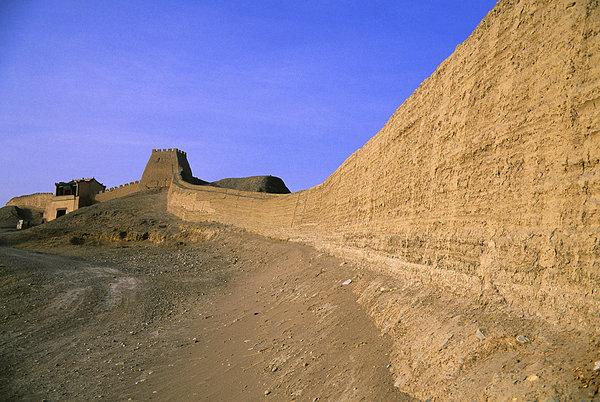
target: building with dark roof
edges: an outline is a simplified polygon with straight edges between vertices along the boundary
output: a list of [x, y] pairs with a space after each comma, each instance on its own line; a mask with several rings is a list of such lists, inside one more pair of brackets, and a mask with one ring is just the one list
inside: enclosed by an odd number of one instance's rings
[[105, 190], [105, 186], [94, 178], [83, 178], [69, 181], [70, 182], [61, 182], [55, 183], [55, 191], [54, 195], [50, 201], [46, 206], [44, 213], [44, 220], [50, 221], [55, 219], [80, 208], [91, 205], [95, 202], [95, 195]]

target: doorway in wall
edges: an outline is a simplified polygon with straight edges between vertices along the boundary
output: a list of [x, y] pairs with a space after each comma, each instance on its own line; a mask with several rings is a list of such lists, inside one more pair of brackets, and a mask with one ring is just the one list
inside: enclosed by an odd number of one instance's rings
[[66, 209], [57, 209], [56, 212], [56, 218], [58, 218], [65, 215], [67, 211]]

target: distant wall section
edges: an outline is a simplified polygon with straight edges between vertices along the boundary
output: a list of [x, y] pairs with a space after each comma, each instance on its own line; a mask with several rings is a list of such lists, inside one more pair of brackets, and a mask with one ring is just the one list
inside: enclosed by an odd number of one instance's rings
[[53, 193], [33, 193], [35, 194], [26, 195], [15, 197], [9, 200], [6, 205], [9, 206], [15, 206], [23, 208], [30, 208], [40, 210], [44, 210], [53, 197]]
[[98, 202], [103, 202], [122, 197], [130, 195], [140, 191], [140, 181], [135, 181], [115, 187], [107, 189], [103, 192], [96, 195], [95, 200]]

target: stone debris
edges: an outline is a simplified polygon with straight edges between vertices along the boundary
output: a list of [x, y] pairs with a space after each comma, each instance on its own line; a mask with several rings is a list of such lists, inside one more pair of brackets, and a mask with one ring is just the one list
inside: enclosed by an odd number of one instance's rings
[[444, 349], [446, 347], [453, 336], [453, 334], [448, 334], [444, 339], [439, 349], [440, 351]]
[[594, 367], [594, 371], [600, 371], [600, 361], [596, 361]]
[[516, 338], [517, 342], [521, 343], [519, 344], [524, 344], [530, 342], [529, 338], [527, 336], [523, 335], [517, 335]]
[[487, 338], [486, 337], [484, 333], [479, 329], [477, 329], [475, 335], [480, 341], [482, 341]]
[[352, 283], [352, 279], [346, 279], [348, 280], [344, 280], [341, 284], [342, 286], [346, 286]]

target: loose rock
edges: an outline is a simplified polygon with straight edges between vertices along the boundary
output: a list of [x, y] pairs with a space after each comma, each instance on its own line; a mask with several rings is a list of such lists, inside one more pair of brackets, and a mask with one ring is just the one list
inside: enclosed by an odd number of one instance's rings
[[518, 342], [522, 344], [528, 343], [530, 341], [526, 336], [522, 335], [517, 335], [516, 338], [517, 342]]

